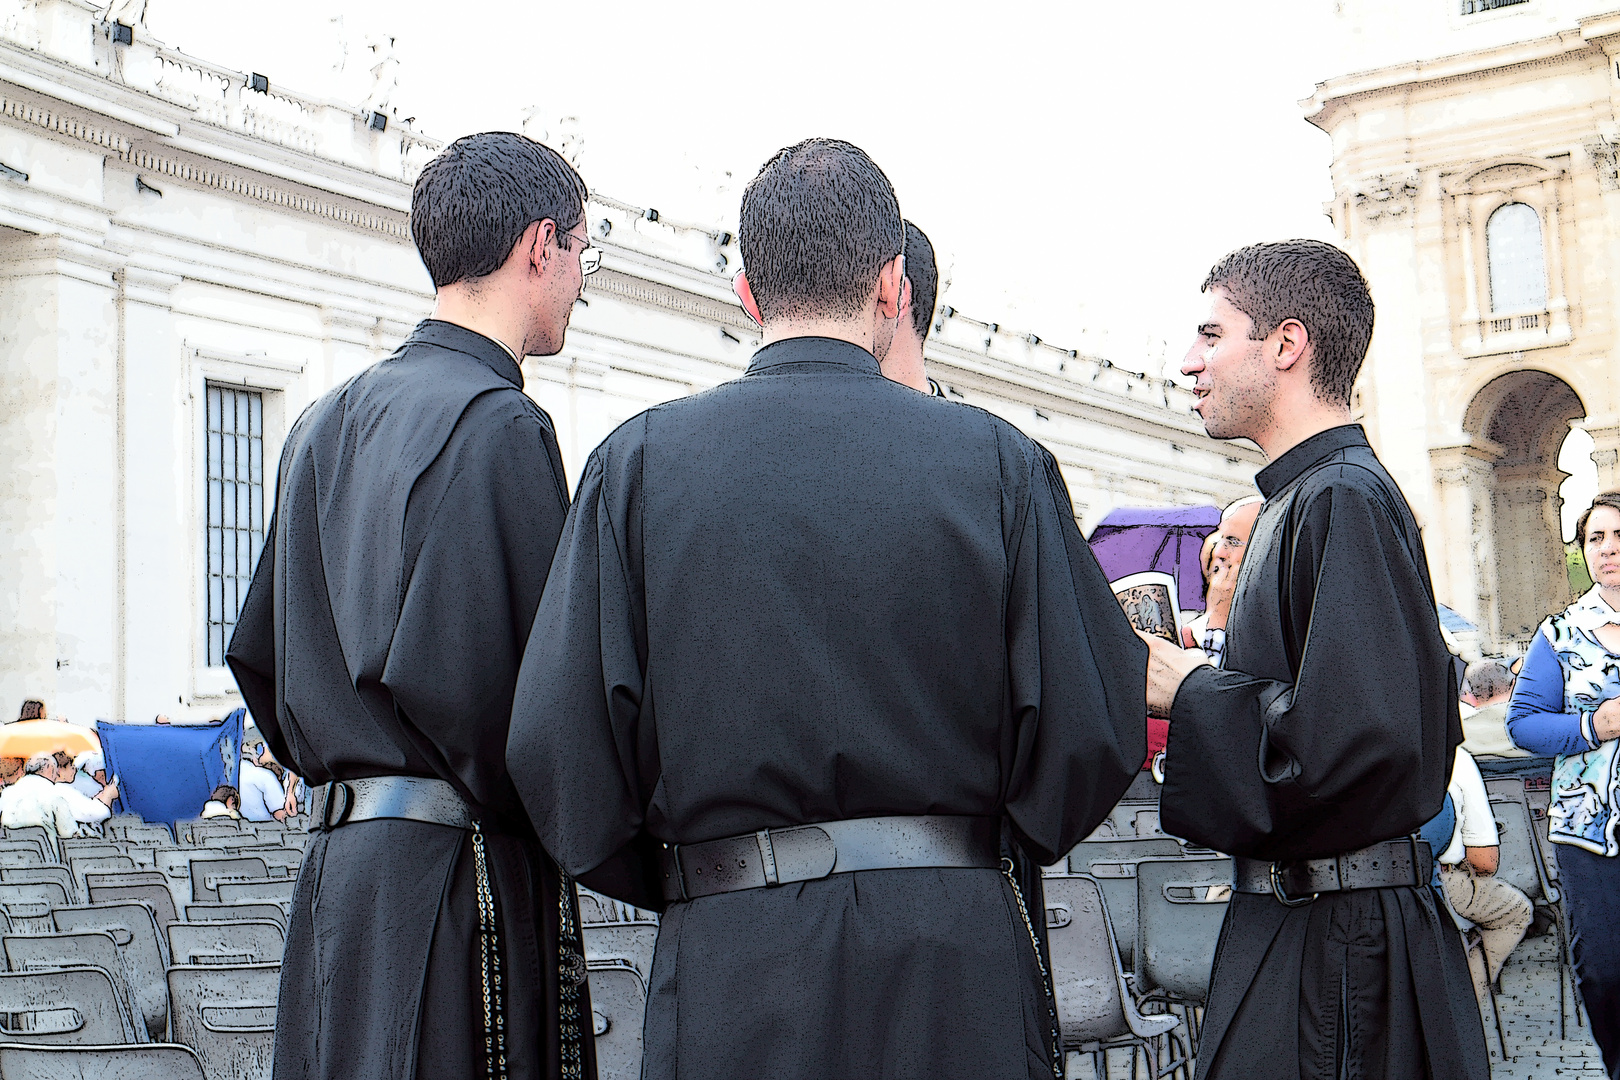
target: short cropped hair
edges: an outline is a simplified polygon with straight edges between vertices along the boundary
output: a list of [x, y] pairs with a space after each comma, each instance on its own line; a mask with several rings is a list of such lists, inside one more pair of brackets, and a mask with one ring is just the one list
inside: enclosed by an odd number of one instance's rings
[[744, 192], [739, 221], [739, 243], [750, 288], [764, 320], [821, 315], [850, 316], [858, 314], [875, 288], [881, 267], [902, 253], [905, 233], [891, 182], [865, 152], [845, 141], [820, 138], [807, 140], [778, 152], [763, 166]]
[[44, 718], [46, 710], [43, 701], [36, 699], [27, 699], [22, 704], [19, 716], [19, 720], [30, 720]]
[[1354, 261], [1342, 250], [1321, 241], [1295, 240], [1252, 245], [1231, 252], [1212, 268], [1201, 290], [1224, 289], [1233, 305], [1252, 320], [1250, 340], [1264, 340], [1286, 320], [1296, 319], [1305, 326], [1312, 349], [1310, 382], [1319, 399], [1336, 404], [1349, 404], [1353, 386], [1366, 354], [1373, 330], [1374, 307], [1366, 281]]
[[934, 250], [927, 236], [910, 220], [904, 222], [905, 232], [905, 273], [912, 285], [912, 324], [919, 340], [925, 340], [931, 328], [938, 292], [938, 269]]
[[25, 765], [25, 771], [29, 774], [35, 774], [42, 773], [54, 766], [54, 760], [51, 754], [37, 754], [28, 758]]
[[1464, 671], [1463, 690], [1480, 699], [1493, 699], [1509, 693], [1513, 689], [1514, 676], [1507, 666], [1498, 660], [1484, 659], [1468, 664]]
[[59, 769], [73, 767], [73, 758], [64, 750], [58, 750], [53, 755], [53, 759]]
[[425, 166], [413, 188], [410, 222], [412, 237], [436, 288], [487, 276], [503, 265], [525, 230], [534, 222], [550, 218], [563, 233], [576, 227], [583, 217], [588, 190], [577, 172], [555, 151], [522, 135], [508, 132], [488, 132], [459, 138]]
[[13, 783], [23, 775], [24, 763], [21, 758], [13, 757], [2, 757], [0, 761], [0, 783], [9, 784]]
[[234, 798], [239, 798], [238, 790], [234, 787], [229, 785], [219, 785], [210, 794], [210, 800], [219, 802], [223, 805], [228, 800]]

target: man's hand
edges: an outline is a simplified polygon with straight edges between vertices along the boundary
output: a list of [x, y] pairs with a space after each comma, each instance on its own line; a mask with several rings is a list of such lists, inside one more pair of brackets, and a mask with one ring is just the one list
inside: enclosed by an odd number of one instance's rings
[[1610, 698], [1601, 703], [1593, 713], [1592, 722], [1593, 731], [1600, 742], [1620, 737], [1620, 698]]
[[112, 784], [105, 784], [94, 798], [98, 801], [102, 802], [110, 808], [113, 801], [117, 800], [118, 794], [118, 789], [116, 785]]
[[1181, 649], [1160, 637], [1136, 631], [1149, 648], [1147, 669], [1146, 702], [1149, 715], [1162, 718], [1168, 718], [1177, 692], [1182, 682], [1193, 670], [1211, 662], [1201, 652]]

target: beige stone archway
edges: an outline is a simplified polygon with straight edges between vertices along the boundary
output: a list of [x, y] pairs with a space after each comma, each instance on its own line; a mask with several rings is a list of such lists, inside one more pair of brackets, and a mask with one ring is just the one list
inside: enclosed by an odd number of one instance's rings
[[1559, 487], [1567, 475], [1558, 468], [1557, 458], [1572, 421], [1584, 418], [1588, 410], [1570, 384], [1545, 370], [1521, 369], [1499, 375], [1477, 390], [1462, 418], [1468, 445], [1433, 450], [1436, 479], [1451, 512], [1467, 514], [1468, 530], [1451, 529], [1452, 547], [1446, 554], [1453, 582], [1473, 580], [1474, 611], [1467, 611], [1497, 644], [1523, 643], [1547, 614], [1570, 602], [1561, 535]]

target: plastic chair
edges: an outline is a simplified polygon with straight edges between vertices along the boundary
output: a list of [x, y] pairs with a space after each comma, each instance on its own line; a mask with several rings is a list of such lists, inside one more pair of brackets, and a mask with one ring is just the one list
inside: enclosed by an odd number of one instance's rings
[[1578, 1026], [1584, 1026], [1575, 979], [1570, 935], [1560, 890], [1550, 877], [1547, 854], [1543, 850], [1540, 834], [1546, 825], [1537, 828], [1521, 778], [1492, 778], [1485, 784], [1498, 835], [1499, 847], [1498, 878], [1518, 888], [1537, 906], [1552, 906], [1555, 917], [1553, 922], [1560, 954], [1560, 1038], [1567, 1037], [1566, 972]]
[[36, 843], [44, 862], [56, 862], [59, 851], [58, 844], [59, 838], [51, 831], [42, 826], [35, 825], [16, 828], [3, 828], [4, 839], [8, 841], [30, 840]]
[[92, 838], [62, 838], [59, 842], [60, 851], [64, 860], [70, 860], [75, 857], [97, 857], [126, 855], [125, 845], [117, 842]]
[[104, 828], [104, 833], [111, 838], [115, 838], [129, 844], [137, 844], [145, 846], [172, 846], [177, 842], [167, 826], [134, 820], [115, 823], [110, 821]]
[[1160, 1076], [1186, 1063], [1180, 1059], [1161, 1066], [1163, 1039], [1182, 1022], [1175, 1015], [1143, 1015], [1134, 1004], [1120, 960], [1116, 937], [1099, 881], [1086, 875], [1050, 877], [1043, 882], [1046, 900], [1048, 949], [1063, 1048], [1091, 1054], [1098, 1076], [1106, 1076], [1109, 1050], [1129, 1047], [1134, 1061], [1138, 1052], [1149, 1059], [1150, 1076]]
[[280, 964], [229, 966], [173, 966], [168, 970], [173, 1040], [190, 1046], [197, 1052], [207, 1080], [270, 1080]]
[[124, 1042], [129, 1038], [111, 977], [101, 969], [81, 968], [68, 970], [0, 973], [0, 1042], [69, 1045], [101, 1045]]
[[279, 923], [268, 920], [216, 921], [198, 923], [171, 923], [167, 929], [171, 955], [177, 965], [237, 966], [269, 962], [280, 963], [285, 945], [283, 928]]
[[618, 921], [609, 918], [606, 911], [605, 906], [595, 894], [588, 893], [582, 889], [578, 894], [579, 920], [582, 926], [587, 925], [601, 925]]
[[146, 904], [127, 902], [59, 908], [51, 913], [57, 931], [103, 930], [111, 934], [122, 956], [134, 1007], [131, 1017], [140, 1017], [151, 1039], [160, 1041], [166, 1033], [169, 1005], [165, 976], [166, 958], [153, 913]]
[[643, 1024], [647, 994], [646, 984], [641, 974], [627, 961], [618, 959], [588, 961], [587, 972], [593, 1015], [598, 1080], [636, 1080], [640, 1077], [643, 1051]]
[[658, 929], [656, 925], [643, 923], [612, 923], [581, 926], [582, 943], [587, 961], [600, 960], [624, 960], [631, 964], [644, 982], [649, 982]]
[[[96, 878], [102, 875], [87, 874], [89, 899], [92, 905], [132, 901], [144, 904], [150, 909], [159, 927], [164, 927], [178, 919], [173, 897], [169, 889], [164, 885], [148, 883], [125, 884], [119, 883], [98, 884]], [[111, 879], [122, 875], [103, 875]]]
[[1121, 801], [1114, 806], [1107, 820], [1116, 837], [1129, 839], [1137, 836], [1135, 823], [1138, 812], [1145, 810], [1158, 810], [1158, 800], [1140, 800], [1130, 799]]
[[199, 1059], [190, 1048], [174, 1044], [55, 1047], [0, 1044], [0, 1076], [7, 1080], [206, 1080]]
[[139, 1037], [145, 1034], [132, 1020], [135, 1008], [124, 963], [112, 934], [105, 930], [87, 930], [78, 932], [34, 935], [5, 935], [2, 940], [9, 970], [16, 972], [55, 971], [83, 968], [91, 968], [105, 972], [111, 980], [119, 999], [121, 1019], [125, 1027], [124, 1042], [145, 1041]]
[[67, 891], [60, 882], [0, 882], [0, 905], [12, 918], [47, 917], [51, 908], [69, 905]]
[[1127, 971], [1133, 969], [1137, 920], [1136, 907], [1136, 863], [1145, 858], [1162, 857], [1178, 857], [1182, 854], [1180, 844], [1171, 837], [1087, 842], [1077, 846], [1068, 856], [1069, 873], [1089, 875], [1100, 883], [1123, 963]]
[[195, 902], [219, 902], [221, 898], [217, 891], [218, 884], [225, 882], [235, 882], [266, 879], [269, 875], [265, 861], [258, 858], [226, 858], [222, 859], [193, 859], [188, 867], [191, 886], [191, 900]]
[[88, 873], [115, 873], [138, 870], [130, 856], [121, 854], [113, 855], [98, 854], [90, 855], [74, 855], [67, 856], [70, 873], [80, 895], [87, 895], [87, 884], [85, 878]]
[[79, 892], [78, 886], [71, 872], [67, 867], [56, 865], [37, 865], [33, 866], [10, 868], [0, 868], [0, 884], [53, 882], [62, 886], [70, 902], [75, 902]]
[[297, 879], [274, 879], [267, 878], [251, 881], [220, 881], [216, 888], [221, 903], [264, 903], [271, 902], [289, 906]]
[[227, 845], [232, 857], [243, 858], [255, 858], [263, 860], [269, 870], [270, 876], [296, 876], [304, 857], [304, 851], [299, 848], [255, 843], [242, 845]]
[[225, 839], [236, 839], [243, 835], [242, 825], [235, 820], [228, 818], [212, 818], [203, 820], [180, 822], [176, 824], [177, 838], [182, 845], [197, 846], [209, 846]]
[[1173, 1001], [1202, 1005], [1207, 997], [1215, 951], [1231, 894], [1232, 860], [1226, 857], [1203, 859], [1147, 859], [1137, 864], [1137, 901], [1138, 909], [1136, 985], [1139, 993], [1158, 987]]
[[185, 905], [186, 921], [193, 923], [216, 921], [274, 921], [285, 930], [286, 913], [279, 904], [271, 903], [262, 904], [250, 903], [205, 903]]

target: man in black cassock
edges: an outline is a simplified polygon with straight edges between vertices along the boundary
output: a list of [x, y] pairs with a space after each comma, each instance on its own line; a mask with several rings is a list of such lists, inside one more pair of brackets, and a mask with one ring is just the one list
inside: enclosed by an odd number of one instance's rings
[[303, 414], [286, 441], [278, 474], [275, 515], [227, 656], [243, 695], [276, 756], [313, 785], [313, 839], [296, 885], [283, 964], [274, 1055], [276, 1080], [595, 1076], [594, 1048], [573, 888], [540, 846], [504, 765], [504, 751], [518, 666], [567, 509], [563, 468], [550, 418], [522, 392], [521, 356], [558, 352], [587, 266], [583, 182], [555, 152], [516, 134], [492, 133], [459, 139], [424, 169], [412, 195], [412, 234], [436, 287], [436, 307], [398, 352], [320, 398]]
[[743, 378], [635, 416], [606, 439], [587, 461], [523, 662], [507, 761], [546, 848], [591, 888], [662, 913], [643, 1034], [645, 1079], [730, 1077], [1051, 1078], [1055, 1020], [1037, 941], [1044, 905], [1000, 869], [1002, 834], [1040, 864], [1055, 861], [1108, 813], [1143, 759], [1145, 657], [1079, 532], [1054, 459], [1013, 427], [985, 412], [915, 392], [882, 377], [872, 347], [897, 316], [903, 275], [901, 216], [888, 179], [853, 145], [812, 139], [772, 157], [744, 194], [739, 233], [746, 270], [736, 286], [765, 339]]
[[1271, 461], [1256, 477], [1264, 501], [1238, 575], [1221, 667], [1163, 641], [1149, 640], [1149, 708], [1170, 718], [1160, 816], [1167, 832], [1235, 856], [1234, 891], [1216, 957], [1198, 1063], [1199, 1079], [1338, 1080], [1342, 1077], [1486, 1080], [1489, 1062], [1458, 932], [1431, 885], [1432, 852], [1414, 833], [1440, 810], [1461, 730], [1453, 668], [1441, 636], [1422, 541], [1405, 499], [1349, 416], [1349, 395], [1372, 333], [1373, 305], [1361, 273], [1344, 252], [1316, 241], [1297, 241], [1239, 249], [1217, 264], [1205, 282], [1211, 309], [1181, 370], [1197, 377], [1198, 410], [1214, 438], [1250, 437]]

